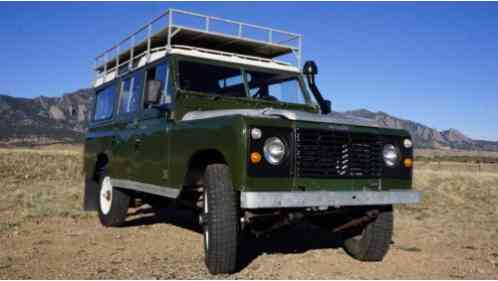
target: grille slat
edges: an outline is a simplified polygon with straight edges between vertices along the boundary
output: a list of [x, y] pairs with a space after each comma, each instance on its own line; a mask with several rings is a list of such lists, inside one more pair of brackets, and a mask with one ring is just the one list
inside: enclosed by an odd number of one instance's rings
[[380, 177], [382, 170], [382, 143], [377, 135], [369, 134], [352, 134], [348, 132], [318, 129], [308, 129], [298, 128], [296, 131], [296, 171], [298, 177], [316, 177], [325, 178], [329, 177], [338, 178], [376, 178]]

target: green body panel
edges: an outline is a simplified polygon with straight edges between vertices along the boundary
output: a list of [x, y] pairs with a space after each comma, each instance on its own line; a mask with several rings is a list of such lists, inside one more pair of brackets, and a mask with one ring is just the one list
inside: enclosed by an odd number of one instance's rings
[[[282, 118], [260, 118], [235, 115], [188, 121], [182, 121], [182, 117], [190, 111], [232, 109], [277, 108], [283, 109], [300, 110], [318, 114], [315, 106], [238, 98], [216, 97], [203, 94], [177, 90], [177, 78], [173, 82], [174, 91], [173, 102], [169, 113], [151, 109], [143, 110], [137, 113], [115, 117], [105, 121], [91, 124], [86, 137], [84, 163], [87, 176], [93, 177], [98, 154], [105, 154], [109, 159], [107, 172], [112, 177], [130, 180], [177, 189], [183, 189], [191, 159], [200, 153], [207, 151], [215, 151], [223, 156], [230, 169], [234, 188], [243, 191], [295, 191], [330, 190], [339, 191], [364, 190], [411, 189], [412, 179], [383, 178], [379, 179], [328, 179], [285, 177], [248, 177], [248, 128], [254, 126], [288, 128], [292, 130], [296, 128], [330, 128], [330, 124], [313, 122], [293, 121]], [[409, 133], [404, 130], [337, 124], [339, 126], [346, 126], [352, 134], [357, 133], [379, 134], [383, 136], [410, 137]], [[176, 58], [172, 57], [170, 61], [172, 77], [178, 76], [175, 65]]]
[[411, 189], [412, 187], [412, 179], [396, 179], [384, 178], [386, 179], [382, 179], [382, 185], [384, 189]]
[[112, 126], [109, 122], [107, 125], [103, 125], [101, 127], [89, 128], [89, 132], [87, 134], [85, 143], [84, 148], [84, 168], [85, 174], [89, 177], [93, 177], [95, 172], [95, 166], [97, 162], [97, 154], [102, 153], [108, 155], [112, 155]]
[[230, 168], [234, 186], [238, 188], [243, 188], [246, 175], [246, 164], [245, 151], [247, 150], [246, 143], [246, 131], [243, 119], [239, 116], [229, 116], [217, 118], [191, 121], [177, 122], [173, 127], [171, 134], [171, 151], [170, 160], [172, 164], [170, 171], [170, 187], [181, 188], [187, 173], [190, 159], [198, 153], [209, 150], [216, 151], [222, 154]]
[[156, 111], [155, 114], [143, 114], [138, 118], [135, 130], [135, 135], [140, 141], [134, 144], [135, 146], [130, 153], [129, 157], [133, 158], [131, 163], [132, 171], [129, 179], [145, 183], [157, 185], [169, 185], [169, 179], [168, 175], [170, 156], [170, 149], [171, 129], [174, 122], [166, 120], [165, 116], [159, 116]]
[[191, 111], [208, 110], [237, 109], [245, 109], [268, 108], [270, 107], [283, 109], [300, 110], [310, 112], [317, 112], [314, 107], [302, 105], [259, 100], [251, 100], [243, 98], [226, 97], [220, 98], [192, 92], [180, 91], [176, 97], [175, 116], [179, 121], [187, 113]]

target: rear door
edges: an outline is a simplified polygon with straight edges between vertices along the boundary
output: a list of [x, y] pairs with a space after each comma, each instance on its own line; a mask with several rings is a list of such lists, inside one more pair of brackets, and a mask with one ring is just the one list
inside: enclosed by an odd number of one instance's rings
[[106, 168], [106, 172], [113, 176], [120, 169], [114, 166], [116, 162], [115, 157], [116, 148], [114, 145], [115, 136], [114, 123], [115, 105], [117, 101], [117, 84], [114, 82], [97, 90], [96, 95], [96, 100], [93, 117], [86, 136], [86, 150], [91, 152], [93, 156], [102, 153], [108, 155], [109, 162]]

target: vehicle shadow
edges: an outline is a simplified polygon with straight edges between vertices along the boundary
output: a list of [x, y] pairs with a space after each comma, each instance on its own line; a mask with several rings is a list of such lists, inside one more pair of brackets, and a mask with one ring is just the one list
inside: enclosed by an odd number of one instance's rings
[[[304, 253], [311, 250], [324, 249], [336, 249], [342, 247], [342, 239], [340, 235], [319, 228], [305, 221], [295, 225], [286, 227], [270, 233], [257, 237], [247, 230], [242, 232], [239, 251], [239, 271], [246, 267], [254, 260], [261, 255], [268, 254], [291, 254]], [[202, 234], [202, 229], [198, 223], [197, 214], [189, 209], [174, 207], [169, 207], [160, 209], [148, 208], [142, 208], [130, 213], [130, 219], [122, 227], [136, 227], [144, 225], [159, 224], [170, 224]]]
[[202, 233], [202, 229], [199, 224], [197, 215], [192, 211], [188, 209], [173, 206], [169, 206], [164, 208], [142, 207], [133, 211], [128, 214], [129, 218], [121, 227], [134, 227], [146, 225], [159, 224], [170, 224], [190, 230], [198, 233]]
[[266, 234], [260, 237], [256, 237], [250, 233], [246, 232], [242, 234], [242, 240], [240, 244], [239, 266], [240, 270], [246, 267], [255, 259], [261, 255], [266, 254], [293, 254], [304, 253], [311, 250], [326, 249], [336, 249], [342, 247], [342, 240], [340, 236], [330, 231], [323, 230], [305, 221], [286, 227], [271, 233]]

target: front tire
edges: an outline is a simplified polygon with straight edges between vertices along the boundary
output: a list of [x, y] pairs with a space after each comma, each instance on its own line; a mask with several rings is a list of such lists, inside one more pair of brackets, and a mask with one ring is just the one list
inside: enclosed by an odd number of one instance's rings
[[100, 221], [103, 225], [108, 227], [115, 226], [119, 226], [124, 223], [128, 213], [128, 209], [130, 202], [130, 196], [120, 189], [113, 186], [110, 176], [104, 175], [100, 178], [99, 191], [99, 205], [98, 212]]
[[204, 176], [204, 185], [202, 219], [204, 234], [205, 262], [210, 274], [231, 273], [235, 271], [237, 267], [238, 246], [239, 224], [239, 199], [236, 192], [233, 188], [228, 166], [224, 164], [212, 164], [207, 166]]
[[363, 261], [382, 261], [388, 251], [392, 240], [393, 226], [393, 211], [392, 206], [381, 208], [377, 217], [353, 236], [349, 236], [344, 242], [344, 248], [353, 258]]

